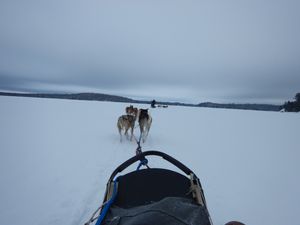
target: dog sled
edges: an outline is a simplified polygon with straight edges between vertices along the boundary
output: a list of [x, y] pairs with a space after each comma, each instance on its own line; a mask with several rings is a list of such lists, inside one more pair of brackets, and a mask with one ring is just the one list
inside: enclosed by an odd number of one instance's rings
[[[193, 171], [177, 160], [170, 156], [162, 152], [155, 151], [140, 152], [135, 156], [126, 161], [114, 170], [108, 181], [104, 198], [102, 205], [96, 210], [90, 219], [85, 225], [95, 224], [100, 225], [178, 225], [186, 224], [187, 225], [212, 225], [203, 190], [200, 181]], [[158, 156], [172, 164], [179, 169], [180, 173], [172, 170], [160, 168], [153, 168], [148, 166], [148, 156]], [[122, 175], [118, 175], [123, 171], [136, 162], [140, 162], [136, 170]], [[146, 168], [141, 169], [142, 165]]]

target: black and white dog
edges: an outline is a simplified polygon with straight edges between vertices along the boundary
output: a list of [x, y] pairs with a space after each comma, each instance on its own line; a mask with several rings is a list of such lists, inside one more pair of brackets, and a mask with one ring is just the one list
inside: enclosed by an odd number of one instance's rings
[[152, 122], [152, 117], [149, 115], [148, 110], [149, 109], [140, 109], [139, 112], [138, 123], [139, 121], [140, 131], [141, 139], [145, 142], [149, 132]]

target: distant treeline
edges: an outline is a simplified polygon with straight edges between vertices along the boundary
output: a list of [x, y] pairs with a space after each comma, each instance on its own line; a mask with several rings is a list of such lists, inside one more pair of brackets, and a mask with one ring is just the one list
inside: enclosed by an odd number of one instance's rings
[[[59, 94], [39, 93], [41, 94], [33, 93], [18, 93], [0, 92], [0, 95], [7, 96], [25, 97], [46, 98], [68, 99], [75, 100], [87, 100], [100, 101], [121, 102], [143, 104], [148, 104], [150, 105], [152, 101], [148, 101], [136, 100], [124, 97], [113, 95], [104, 94], [98, 93], [88, 93], [66, 94]], [[260, 104], [237, 104], [233, 103], [229, 104], [224, 104], [208, 102], [197, 104], [189, 104], [177, 102], [156, 101], [157, 104], [164, 105], [184, 106], [195, 107], [203, 107], [218, 108], [237, 109], [250, 110], [273, 111], [279, 111], [284, 107], [280, 105]]]
[[112, 95], [96, 93], [87, 93], [67, 94], [61, 94], [41, 93], [14, 93], [0, 92], [0, 95], [22, 97], [26, 97], [45, 98], [53, 98], [62, 99], [81, 100], [88, 100], [103, 101], [122, 102], [130, 102], [134, 103], [135, 101], [129, 98]]
[[297, 93], [295, 96], [295, 101], [290, 101], [286, 102], [283, 106], [284, 110], [288, 112], [299, 112], [300, 110], [300, 93]]
[[204, 102], [197, 105], [201, 107], [219, 108], [236, 109], [249, 110], [253, 110], [270, 111], [280, 111], [282, 108], [283, 107], [279, 105], [261, 104], [238, 104], [234, 103], [224, 104], [208, 102]]

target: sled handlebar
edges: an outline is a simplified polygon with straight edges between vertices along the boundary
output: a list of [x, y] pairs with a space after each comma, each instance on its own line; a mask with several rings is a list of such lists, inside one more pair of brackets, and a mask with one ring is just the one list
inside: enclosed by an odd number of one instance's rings
[[117, 174], [121, 172], [128, 167], [134, 163], [141, 160], [145, 159], [145, 156], [150, 156], [148, 155], [155, 156], [159, 156], [161, 157], [175, 166], [181, 170], [186, 174], [189, 175], [194, 174], [190, 169], [180, 162], [167, 154], [159, 151], [155, 151], [151, 150], [153, 151], [146, 151], [139, 154], [129, 159], [116, 168], [114, 172], [112, 174], [109, 180], [112, 181], [116, 175]]

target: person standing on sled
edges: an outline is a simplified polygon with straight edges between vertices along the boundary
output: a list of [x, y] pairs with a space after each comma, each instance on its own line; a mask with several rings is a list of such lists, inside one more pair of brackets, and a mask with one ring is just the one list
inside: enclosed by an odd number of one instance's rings
[[156, 108], [156, 107], [155, 104], [156, 106], [156, 101], [154, 100], [152, 100], [151, 104], [151, 108]]

